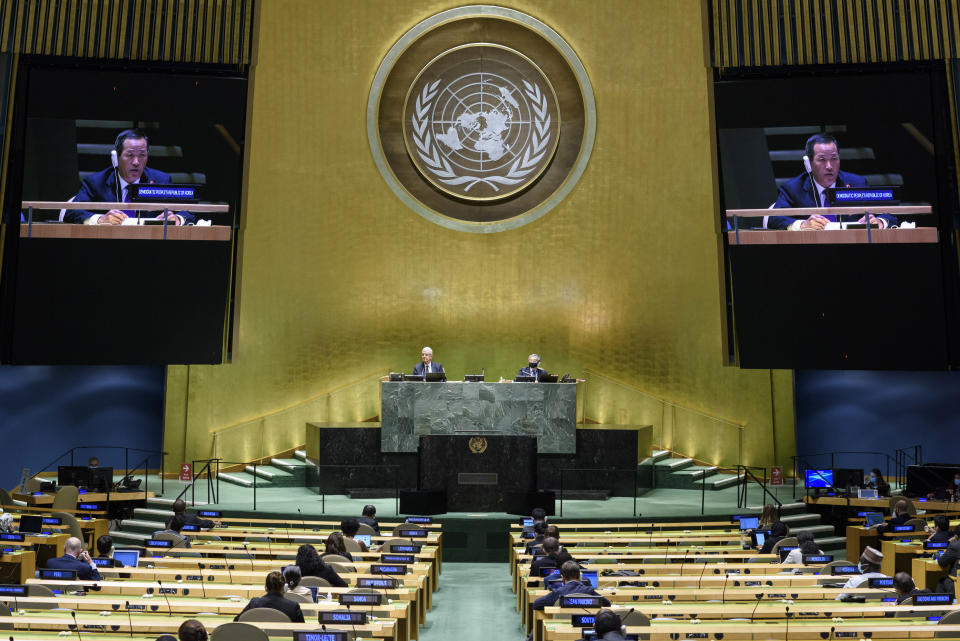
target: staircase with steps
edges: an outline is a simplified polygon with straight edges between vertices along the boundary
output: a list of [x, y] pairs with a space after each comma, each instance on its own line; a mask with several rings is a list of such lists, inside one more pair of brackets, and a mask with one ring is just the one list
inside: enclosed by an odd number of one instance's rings
[[706, 480], [706, 490], [711, 491], [721, 490], [738, 485], [738, 477], [733, 474], [721, 473], [716, 466], [701, 466], [694, 463], [693, 459], [687, 458], [672, 458], [670, 452], [665, 450], [653, 451], [651, 456], [639, 463], [641, 478], [651, 479], [653, 488], [692, 489], [700, 490], [702, 481]]
[[296, 450], [293, 458], [272, 458], [270, 465], [259, 465], [255, 468], [248, 464], [243, 472], [221, 472], [219, 476], [220, 480], [246, 488], [252, 488], [254, 484], [254, 473], [256, 473], [256, 484], [258, 488], [273, 487], [305, 487], [307, 471], [310, 466], [307, 460], [305, 450]]
[[[110, 530], [110, 535], [114, 540], [116, 548], [126, 545], [135, 545], [140, 546], [157, 531], [165, 529], [167, 520], [173, 515], [172, 505], [175, 499], [158, 497], [147, 499], [145, 507], [135, 508], [133, 518], [123, 520], [119, 529]], [[200, 509], [207, 503], [198, 500], [193, 508]]]

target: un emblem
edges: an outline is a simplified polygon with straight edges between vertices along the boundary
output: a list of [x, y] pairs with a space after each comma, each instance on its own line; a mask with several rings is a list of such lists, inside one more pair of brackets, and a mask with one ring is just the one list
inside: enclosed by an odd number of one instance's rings
[[474, 436], [469, 439], [468, 444], [471, 453], [476, 454], [483, 454], [486, 450], [488, 445], [487, 438], [480, 436]]
[[551, 161], [559, 138], [560, 118], [558, 101], [549, 80], [535, 64], [520, 53], [499, 45], [477, 44], [458, 47], [435, 58], [414, 81], [406, 98], [404, 110], [404, 134], [408, 153], [421, 174], [438, 188], [459, 198], [478, 201], [506, 198], [522, 190], [538, 178]]
[[470, 5], [442, 11], [413, 25], [390, 47], [374, 75], [367, 104], [367, 135], [375, 167], [399, 201], [426, 219], [451, 229], [473, 233], [491, 233], [514, 229], [535, 220], [557, 206], [574, 189], [589, 162], [596, 133], [596, 109], [590, 80], [575, 51], [554, 29], [527, 13], [491, 5]]

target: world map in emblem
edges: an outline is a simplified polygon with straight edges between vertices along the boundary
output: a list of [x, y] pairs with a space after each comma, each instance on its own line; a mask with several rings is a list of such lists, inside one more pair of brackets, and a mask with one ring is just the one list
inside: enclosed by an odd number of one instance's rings
[[513, 196], [535, 182], [549, 164], [557, 147], [560, 134], [559, 104], [550, 82], [536, 64], [521, 53], [500, 45], [470, 44], [450, 50], [433, 59], [415, 79], [407, 95], [404, 107], [404, 141], [411, 161], [424, 178], [443, 192], [464, 200], [496, 200]]

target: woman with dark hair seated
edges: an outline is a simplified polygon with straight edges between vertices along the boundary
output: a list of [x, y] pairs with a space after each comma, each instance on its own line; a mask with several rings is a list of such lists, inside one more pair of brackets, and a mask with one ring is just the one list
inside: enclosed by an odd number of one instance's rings
[[883, 478], [882, 474], [879, 468], [873, 468], [870, 474], [868, 483], [866, 485], [867, 488], [876, 489], [879, 497], [890, 497], [890, 486]]
[[342, 556], [350, 561], [354, 560], [351, 554], [346, 549], [343, 534], [339, 532], [332, 532], [325, 541], [325, 552], [321, 555], [321, 559], [329, 555], [337, 555]]
[[303, 614], [298, 603], [284, 597], [284, 580], [279, 571], [273, 571], [267, 575], [265, 583], [266, 594], [261, 597], [253, 598], [244, 609], [233, 621], [237, 621], [244, 612], [256, 608], [270, 608], [278, 610], [288, 616], [291, 622], [300, 623], [304, 622]]
[[787, 536], [789, 530], [787, 525], [781, 521], [776, 521], [771, 528], [771, 535], [765, 539], [764, 544], [760, 552], [762, 554], [770, 554], [775, 544]]
[[285, 593], [293, 593], [304, 596], [312, 597], [312, 591], [300, 584], [302, 577], [299, 567], [293, 565], [284, 569], [283, 576], [285, 584]]
[[298, 566], [303, 577], [314, 576], [327, 580], [332, 587], [347, 587], [347, 583], [331, 568], [324, 563], [317, 552], [311, 545], [303, 544], [298, 549], [295, 564]]

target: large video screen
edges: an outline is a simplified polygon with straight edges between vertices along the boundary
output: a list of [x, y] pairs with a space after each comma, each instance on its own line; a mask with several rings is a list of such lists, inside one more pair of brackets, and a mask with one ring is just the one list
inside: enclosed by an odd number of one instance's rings
[[115, 65], [25, 56], [18, 71], [3, 215], [5, 233], [2, 282], [3, 309], [0, 360], [9, 363], [115, 364], [136, 363], [218, 363], [229, 357], [237, 233], [239, 229], [247, 87], [246, 72], [210, 66]]
[[723, 238], [730, 360], [746, 368], [892, 369], [943, 369], [958, 361], [955, 342], [957, 311], [953, 144], [944, 70], [931, 66], [896, 67], [858, 66], [719, 75], [714, 84], [721, 202], [718, 227]]

